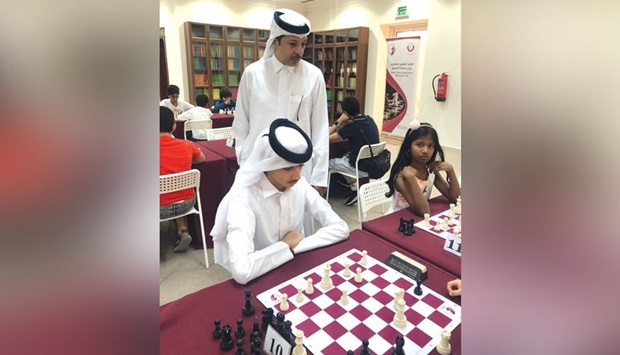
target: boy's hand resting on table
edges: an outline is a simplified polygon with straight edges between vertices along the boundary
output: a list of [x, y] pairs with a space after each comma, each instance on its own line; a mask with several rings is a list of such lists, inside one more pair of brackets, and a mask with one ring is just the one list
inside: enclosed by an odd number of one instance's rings
[[289, 231], [282, 240], [284, 242], [292, 249], [296, 247], [303, 238], [303, 236], [299, 233], [295, 231]]
[[447, 289], [450, 296], [454, 297], [457, 296], [461, 296], [461, 283], [462, 283], [460, 279], [454, 279], [456, 280], [449, 281], [447, 285]]

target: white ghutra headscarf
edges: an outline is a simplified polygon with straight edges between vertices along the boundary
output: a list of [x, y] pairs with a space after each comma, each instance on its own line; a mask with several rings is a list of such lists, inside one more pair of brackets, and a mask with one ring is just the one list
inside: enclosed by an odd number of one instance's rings
[[222, 200], [218, 207], [213, 228], [211, 234], [214, 240], [225, 239], [228, 231], [227, 220], [229, 203], [232, 197], [245, 188], [257, 183], [265, 172], [302, 164], [310, 160], [313, 154], [312, 142], [305, 132], [293, 122], [283, 118], [279, 118], [273, 121], [270, 126], [261, 132], [247, 161], [236, 173], [235, 180], [230, 190]]
[[311, 31], [310, 23], [308, 19], [302, 15], [292, 10], [286, 9], [279, 9], [274, 12], [274, 16], [271, 25], [270, 36], [266, 44], [265, 50], [263, 54], [263, 58], [267, 58], [273, 55], [274, 51], [272, 45], [275, 39], [276, 38], [282, 35], [289, 35], [301, 37], [307, 36]]

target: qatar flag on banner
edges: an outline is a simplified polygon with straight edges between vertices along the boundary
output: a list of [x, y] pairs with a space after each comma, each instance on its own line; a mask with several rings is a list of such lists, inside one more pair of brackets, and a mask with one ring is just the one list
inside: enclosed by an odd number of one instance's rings
[[382, 131], [394, 136], [404, 137], [410, 123], [414, 117], [416, 82], [419, 58], [420, 44], [420, 37], [403, 37], [399, 38], [387, 38], [387, 63], [386, 90]]

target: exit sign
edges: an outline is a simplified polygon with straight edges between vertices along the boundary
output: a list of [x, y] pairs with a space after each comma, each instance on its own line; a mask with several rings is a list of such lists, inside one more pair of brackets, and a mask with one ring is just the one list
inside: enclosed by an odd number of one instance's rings
[[401, 6], [397, 7], [397, 15], [395, 16], [399, 17], [408, 16], [408, 7], [406, 6]]

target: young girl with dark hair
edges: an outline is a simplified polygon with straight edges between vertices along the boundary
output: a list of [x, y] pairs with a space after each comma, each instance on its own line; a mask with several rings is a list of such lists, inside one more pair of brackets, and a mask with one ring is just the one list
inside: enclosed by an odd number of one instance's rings
[[[444, 153], [441, 147], [436, 130], [428, 123], [421, 123], [415, 118], [406, 134], [395, 162], [392, 166], [388, 181], [389, 191], [385, 196], [392, 197], [392, 204], [388, 213], [407, 208], [415, 214], [421, 216], [430, 212], [428, 201], [433, 185], [453, 204], [461, 193], [459, 183], [453, 167], [450, 163], [445, 162]], [[445, 178], [440, 174], [441, 170], [447, 174]], [[436, 159], [439, 154], [439, 160]]]

